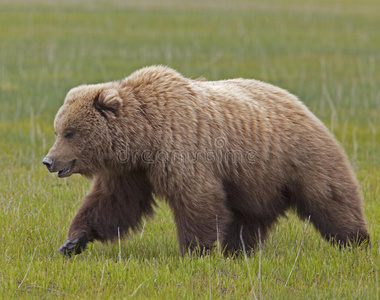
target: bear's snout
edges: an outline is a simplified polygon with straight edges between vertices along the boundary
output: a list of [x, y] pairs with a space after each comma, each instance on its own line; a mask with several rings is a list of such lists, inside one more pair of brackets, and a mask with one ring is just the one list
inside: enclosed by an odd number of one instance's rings
[[51, 171], [52, 173], [52, 167], [54, 162], [53, 161], [50, 157], [47, 156], [43, 158], [42, 163], [46, 166], [50, 173]]
[[47, 156], [42, 160], [42, 163], [46, 166], [49, 171], [49, 172], [53, 173], [58, 172], [58, 177], [62, 178], [63, 177], [67, 177], [71, 175], [76, 161], [75, 159], [70, 161], [65, 161], [57, 160], [51, 157]]

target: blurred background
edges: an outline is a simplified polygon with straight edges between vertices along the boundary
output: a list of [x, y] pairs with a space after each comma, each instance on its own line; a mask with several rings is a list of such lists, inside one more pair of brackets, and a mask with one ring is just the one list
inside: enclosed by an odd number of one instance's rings
[[[367, 0], [359, 2], [350, 0], [338, 1], [312, 1], [290, 0], [250, 1], [244, 0], [178, 1], [172, 0], [112, 1], [90, 0], [86, 1], [0, 0], [0, 100], [1, 144], [5, 150], [14, 142], [11, 151], [22, 146], [36, 146], [39, 150], [38, 159], [47, 151], [45, 143], [52, 143], [52, 121], [68, 90], [73, 87], [85, 83], [94, 83], [122, 79], [135, 70], [148, 65], [157, 64], [170, 65], [185, 76], [195, 78], [202, 76], [210, 80], [214, 80], [238, 77], [254, 78], [277, 85], [297, 95], [331, 130], [344, 145], [354, 161], [360, 155], [378, 164], [379, 158], [375, 158], [379, 130], [380, 92], [378, 86], [380, 81], [379, 54], [380, 5], [377, 1]], [[19, 138], [27, 138], [19, 144]]]

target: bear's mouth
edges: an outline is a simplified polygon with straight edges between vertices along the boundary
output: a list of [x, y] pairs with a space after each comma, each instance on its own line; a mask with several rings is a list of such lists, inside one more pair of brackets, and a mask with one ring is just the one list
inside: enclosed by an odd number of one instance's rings
[[71, 171], [76, 161], [77, 160], [74, 160], [70, 162], [67, 166], [67, 167], [59, 171], [58, 172], [58, 177], [60, 178], [67, 177], [71, 175]]

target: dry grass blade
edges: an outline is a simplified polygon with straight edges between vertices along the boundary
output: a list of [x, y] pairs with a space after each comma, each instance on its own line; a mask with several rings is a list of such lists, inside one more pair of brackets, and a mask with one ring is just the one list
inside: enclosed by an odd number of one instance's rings
[[302, 239], [298, 250], [297, 255], [291, 270], [284, 286], [286, 287], [292, 274], [294, 269], [300, 253], [306, 232], [307, 229], [310, 221], [311, 216], [309, 216], [308, 219], [307, 223], [305, 224], [305, 228], [304, 230]]
[[28, 274], [34, 258], [35, 256], [36, 251], [38, 247], [39, 246], [36, 246], [33, 253], [31, 260], [29, 264], [26, 272], [24, 277], [21, 282], [18, 286], [15, 292], [17, 292], [20, 288], [24, 282]]
[[243, 237], [243, 226], [242, 224], [240, 231], [240, 238], [242, 245], [243, 250], [243, 254], [244, 256], [247, 268], [249, 279], [251, 287], [251, 292], [253, 295], [254, 299], [258, 300], [257, 299], [256, 292], [255, 294], [253, 283], [249, 266], [248, 261], [245, 245]]

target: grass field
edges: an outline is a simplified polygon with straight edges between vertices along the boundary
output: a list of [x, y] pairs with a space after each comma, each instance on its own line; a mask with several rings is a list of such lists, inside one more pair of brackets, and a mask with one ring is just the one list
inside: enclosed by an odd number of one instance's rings
[[[242, 0], [180, 1], [171, 0], [117, 1], [86, 0], [76, 5], [76, 1], [0, 0], [0, 226], [2, 239], [0, 243], [0, 298], [99, 298], [216, 299], [220, 298], [299, 299], [379, 299], [380, 279], [380, 120], [380, 2], [372, 0], [314, 1], [289, 0], [249, 1]], [[180, 257], [172, 215], [165, 203], [161, 202], [154, 219], [145, 221], [143, 230], [116, 244], [102, 244], [95, 241], [84, 254], [70, 259], [61, 256], [57, 250], [65, 240], [69, 224], [91, 183], [77, 175], [61, 180], [47, 172], [41, 161], [54, 140], [53, 119], [68, 89], [83, 83], [95, 83], [123, 78], [138, 68], [152, 64], [167, 64], [189, 77], [203, 76], [212, 80], [236, 77], [255, 78], [278, 85], [299, 96], [313, 112], [325, 122], [346, 150], [361, 186], [372, 240], [372, 249], [339, 250], [326, 243], [310, 224], [301, 222], [291, 212], [277, 224], [266, 242], [251, 257], [236, 259], [225, 258], [216, 251], [201, 257]]]

